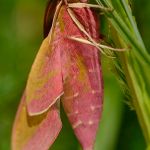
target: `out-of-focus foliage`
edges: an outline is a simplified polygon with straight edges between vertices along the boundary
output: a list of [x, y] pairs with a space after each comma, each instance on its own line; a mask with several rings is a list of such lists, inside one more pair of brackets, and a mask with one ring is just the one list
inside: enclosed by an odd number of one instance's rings
[[[12, 125], [19, 101], [25, 85], [27, 78], [28, 73], [35, 56], [40, 45], [43, 37], [42, 33], [44, 9], [46, 1], [41, 0], [39, 1], [35, 0], [29, 1], [31, 0], [22, 1], [24, 0], [0, 0], [0, 69], [0, 150], [10, 150], [10, 145], [11, 131]], [[114, 77], [110, 71], [108, 61], [107, 59], [103, 61], [103, 70], [105, 77], [105, 93], [104, 112], [96, 142], [95, 150], [117, 150], [145, 150], [145, 145], [144, 140], [138, 123], [136, 117], [135, 113], [129, 110], [129, 107], [123, 106], [124, 102], [124, 98]], [[150, 49], [149, 37], [150, 33], [149, 26], [150, 28], [150, 15], [149, 17], [150, 9], [150, 1], [144, 0], [134, 0], [132, 4], [133, 4], [134, 13], [137, 19], [138, 25], [146, 45], [147, 49]], [[67, 121], [65, 115], [63, 115], [64, 128], [52, 148], [52, 150], [76, 150], [80, 148], [70, 126]]]

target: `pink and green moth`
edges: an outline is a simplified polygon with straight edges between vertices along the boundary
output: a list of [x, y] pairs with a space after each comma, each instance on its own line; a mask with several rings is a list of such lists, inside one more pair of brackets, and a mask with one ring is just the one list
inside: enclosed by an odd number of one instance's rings
[[[12, 139], [12, 150], [48, 150], [56, 139], [62, 127], [60, 115], [60, 102], [62, 104], [67, 116], [76, 136], [84, 150], [93, 150], [97, 131], [102, 112], [103, 86], [101, 67], [99, 60], [98, 50], [95, 46], [72, 39], [75, 38], [84, 39], [88, 41], [89, 37], [84, 33], [86, 32], [95, 41], [99, 41], [99, 25], [97, 15], [89, 8], [68, 8], [67, 3], [74, 3], [79, 2], [86, 3], [86, 0], [70, 0], [66, 1], [58, 0], [51, 0], [45, 17], [45, 30], [44, 32], [45, 38], [41, 46], [33, 64], [30, 72], [25, 90], [17, 113], [13, 128]], [[84, 32], [79, 29], [75, 20], [77, 20], [85, 31]], [[75, 17], [74, 20], [71, 15]]]

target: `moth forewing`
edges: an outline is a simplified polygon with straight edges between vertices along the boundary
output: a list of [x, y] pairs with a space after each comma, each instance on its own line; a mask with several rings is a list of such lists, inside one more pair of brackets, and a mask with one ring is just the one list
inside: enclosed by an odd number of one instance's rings
[[[59, 50], [54, 50], [54, 52], [52, 48], [53, 42], [53, 35], [55, 32], [55, 28], [57, 16], [60, 8], [62, 4], [62, 1], [57, 5], [53, 20], [52, 27], [48, 35], [44, 40], [37, 55], [30, 72], [26, 88], [20, 103], [19, 107], [13, 127], [12, 140], [12, 150], [46, 150], [52, 145], [59, 133], [61, 129], [62, 125], [59, 112], [59, 99], [63, 92], [62, 80], [61, 71], [60, 59]], [[55, 58], [57, 59], [53, 59], [53, 55]]]
[[[56, 21], [61, 7], [62, 5], [62, 1], [60, 1], [57, 6], [56, 9], [54, 16], [53, 23], [52, 21], [52, 26], [48, 35], [44, 40], [40, 49], [37, 55], [33, 64], [30, 72], [29, 75], [26, 88], [26, 96], [27, 108], [29, 115], [33, 116], [41, 114], [47, 111], [57, 100], [63, 93], [63, 87], [61, 71], [61, 63], [59, 51], [61, 50], [55, 50], [53, 46], [53, 39], [55, 32]], [[51, 63], [51, 65], [48, 64]]]

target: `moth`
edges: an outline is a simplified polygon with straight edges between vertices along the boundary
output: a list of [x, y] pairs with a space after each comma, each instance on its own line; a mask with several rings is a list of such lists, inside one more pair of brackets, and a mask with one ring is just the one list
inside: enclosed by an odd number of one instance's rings
[[[25, 90], [18, 109], [13, 128], [12, 137], [12, 150], [48, 150], [56, 139], [62, 127], [60, 108], [59, 106], [61, 102], [63, 107], [76, 136], [84, 150], [93, 150], [97, 131], [102, 112], [103, 96], [103, 84], [101, 66], [99, 59], [99, 51], [97, 47], [90, 44], [92, 41], [98, 42], [100, 37], [99, 32], [99, 22], [97, 16], [94, 11], [87, 7], [75, 8], [70, 8], [69, 4], [75, 3], [79, 2], [83, 4], [87, 2], [86, 0], [51, 0], [48, 4], [46, 11], [44, 25], [44, 39], [30, 71]], [[90, 43], [86, 42], [90, 40]]]

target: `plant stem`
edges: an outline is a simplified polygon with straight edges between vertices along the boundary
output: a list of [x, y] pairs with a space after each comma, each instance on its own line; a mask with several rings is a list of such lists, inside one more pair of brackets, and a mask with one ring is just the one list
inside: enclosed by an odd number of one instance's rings
[[131, 100], [134, 106], [140, 124], [148, 147], [150, 144], [150, 96], [149, 92], [150, 82], [149, 74], [150, 62], [150, 56], [144, 45], [143, 41], [138, 30], [135, 20], [132, 15], [132, 12], [128, 4], [128, 0], [115, 0], [117, 1], [109, 0], [96, 0], [97, 3], [106, 7], [110, 8], [114, 10], [113, 12], [108, 12], [107, 11], [106, 16], [111, 24], [113, 29], [115, 29], [115, 33], [113, 34], [112, 35], [112, 39], [114, 43], [118, 46], [118, 45], [124, 48], [129, 48], [129, 44], [131, 48], [131, 50], [127, 52], [123, 52], [120, 54], [116, 54], [119, 58], [119, 62], [126, 78], [127, 83], [124, 83], [129, 87], [131, 96], [132, 96], [132, 100]]

